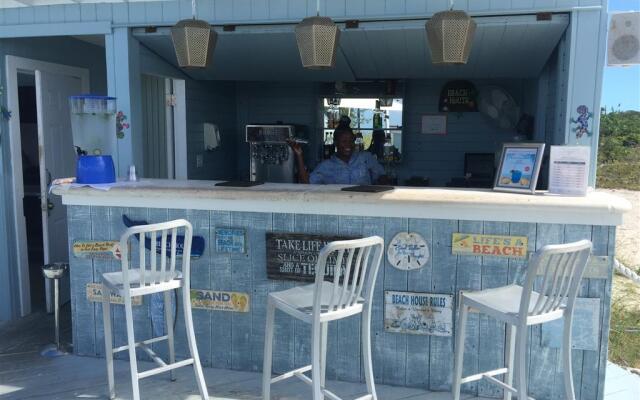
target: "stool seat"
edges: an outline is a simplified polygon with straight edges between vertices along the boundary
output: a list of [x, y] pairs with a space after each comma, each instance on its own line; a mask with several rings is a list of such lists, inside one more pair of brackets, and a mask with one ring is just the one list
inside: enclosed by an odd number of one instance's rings
[[[309, 285], [301, 286], [282, 291], [269, 293], [269, 298], [275, 302], [276, 307], [289, 314], [310, 323], [313, 315], [314, 298], [316, 286], [314, 283]], [[331, 282], [323, 281], [321, 285], [321, 294], [320, 305], [323, 313], [328, 313], [333, 297], [334, 284]], [[340, 318], [344, 317], [345, 313], [351, 315], [361, 312], [365, 299], [358, 295], [354, 305], [340, 309]], [[321, 321], [332, 320], [330, 314], [321, 315]], [[343, 289], [343, 285], [337, 285], [336, 290], [340, 294]]]
[[[522, 286], [512, 285], [479, 291], [465, 291], [461, 293], [463, 297], [465, 304], [476, 310], [489, 315], [504, 322], [508, 322], [514, 324], [519, 320], [519, 311], [524, 290]], [[542, 296], [538, 293], [532, 290], [531, 294], [528, 312], [532, 313], [539, 300], [543, 301], [547, 301], [547, 296]], [[558, 309], [564, 310], [566, 304], [562, 303]], [[557, 319], [562, 317], [562, 313], [555, 313]]]
[[[102, 283], [114, 291], [117, 291], [121, 296], [124, 289], [124, 274], [120, 271], [105, 273], [102, 276]], [[155, 292], [159, 292], [176, 288], [182, 286], [182, 273], [176, 269], [175, 271], [165, 271], [165, 278], [170, 276], [169, 280], [154, 287]], [[128, 270], [128, 278], [131, 290], [132, 290], [132, 295], [136, 295], [136, 289], [144, 289], [144, 285], [140, 286], [141, 278], [140, 268]], [[145, 272], [145, 281], [159, 281], [161, 278], [161, 271], [152, 271], [147, 269]], [[144, 293], [149, 293], [146, 289]]]

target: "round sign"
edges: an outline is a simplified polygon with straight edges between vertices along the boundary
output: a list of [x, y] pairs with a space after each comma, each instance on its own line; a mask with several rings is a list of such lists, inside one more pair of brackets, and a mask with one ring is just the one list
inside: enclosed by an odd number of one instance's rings
[[417, 233], [405, 232], [399, 232], [390, 242], [387, 251], [387, 257], [392, 266], [401, 270], [413, 270], [418, 269], [425, 265], [429, 259], [430, 255], [427, 243], [421, 235]]

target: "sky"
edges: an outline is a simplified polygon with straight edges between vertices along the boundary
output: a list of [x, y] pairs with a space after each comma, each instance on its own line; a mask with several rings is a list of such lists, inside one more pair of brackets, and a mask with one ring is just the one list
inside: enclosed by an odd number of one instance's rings
[[[609, 110], [613, 109], [620, 110], [635, 110], [640, 111], [640, 65], [625, 67], [609, 67], [605, 65], [604, 72], [603, 91], [601, 105]], [[640, 11], [640, 0], [609, 0], [609, 12], [624, 11]]]

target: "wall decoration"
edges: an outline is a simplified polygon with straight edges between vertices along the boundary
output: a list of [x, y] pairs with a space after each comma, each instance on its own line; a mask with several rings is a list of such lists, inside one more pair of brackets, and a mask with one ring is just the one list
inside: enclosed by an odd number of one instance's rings
[[[610, 271], [611, 271], [613, 262], [613, 256], [598, 256], [590, 255], [588, 262], [583, 274], [583, 279], [607, 279]], [[544, 276], [545, 270], [540, 267], [537, 272], [537, 276]], [[533, 252], [528, 255], [530, 259], [534, 254]]]
[[524, 236], [506, 236], [477, 234], [453, 233], [452, 238], [452, 254], [479, 256], [494, 256], [501, 257], [524, 258], [528, 257], [527, 253], [528, 245], [528, 238]]
[[236, 292], [218, 291], [195, 289], [191, 289], [190, 292], [191, 304], [194, 309], [202, 309], [216, 311], [238, 312], [245, 313], [250, 311], [250, 298], [249, 294]]
[[121, 255], [120, 242], [112, 240], [106, 241], [100, 241], [92, 240], [82, 241], [78, 240], [73, 242], [72, 249], [73, 255], [78, 258], [98, 259], [107, 260], [114, 259], [121, 260]]
[[577, 125], [571, 130], [576, 133], [576, 139], [581, 139], [584, 135], [591, 136], [592, 134], [592, 130], [589, 130], [589, 119], [593, 118], [593, 113], [589, 111], [588, 107], [585, 105], [579, 105], [576, 110], [578, 115], [575, 119], [571, 118], [570, 122]]
[[[316, 235], [289, 233], [278, 233], [268, 232], [266, 237], [267, 275], [269, 279], [290, 280], [314, 282], [315, 278], [315, 268], [319, 252], [330, 241], [353, 239], [353, 237]], [[333, 280], [336, 260], [329, 258], [325, 271], [325, 279]]]
[[535, 193], [535, 191], [545, 145], [544, 143], [508, 143], [503, 145], [503, 149], [494, 183], [494, 190], [499, 191], [529, 193]]
[[400, 232], [390, 241], [387, 250], [387, 257], [390, 264], [394, 267], [401, 270], [414, 270], [422, 267], [428, 262], [430, 255], [428, 244], [420, 234], [416, 233]]
[[428, 114], [422, 116], [421, 132], [422, 134], [447, 135], [447, 114]]
[[118, 111], [116, 115], [116, 135], [118, 139], [122, 139], [126, 136], [125, 135], [124, 131], [130, 127], [129, 123], [125, 121], [127, 121], [127, 116], [122, 112], [124, 111]]
[[244, 229], [234, 228], [215, 228], [215, 240], [216, 252], [221, 253], [239, 253], [241, 254], [246, 252], [246, 233]]
[[478, 112], [477, 95], [478, 93], [474, 85], [469, 81], [461, 80], [447, 82], [442, 88], [439, 101], [439, 112]]
[[[574, 306], [572, 336], [572, 349], [597, 351], [599, 347], [600, 325], [600, 298], [577, 298]], [[563, 334], [563, 319], [559, 319], [542, 324], [542, 331], [541, 342], [542, 346], [559, 349], [561, 346]]]
[[[192, 239], [191, 254], [191, 259], [198, 259], [203, 255], [205, 248], [205, 240], [203, 236], [193, 235]], [[126, 227], [129, 227], [149, 224], [148, 222], [143, 220], [137, 221], [131, 220], [126, 215], [122, 215], [123, 222]], [[176, 256], [181, 257], [183, 253], [184, 243], [184, 235], [177, 235], [176, 242]], [[171, 235], [167, 234], [166, 250], [166, 254], [170, 256], [171, 246]], [[147, 235], [145, 238], [145, 248], [150, 251], [151, 248], [151, 238]], [[160, 254], [162, 245], [159, 238], [156, 242], [156, 253]], [[139, 235], [135, 235], [136, 241]]]
[[445, 294], [417, 293], [411, 292], [385, 291], [384, 325], [387, 332], [406, 333], [419, 335], [452, 336], [453, 326], [453, 314], [452, 310], [453, 296]]
[[[86, 296], [88, 301], [93, 302], [102, 303], [102, 294], [103, 288], [102, 284], [98, 283], [88, 283], [86, 286]], [[112, 292], [110, 298], [110, 304], [124, 304], [124, 298]], [[132, 306], [138, 306], [142, 304], [142, 298], [139, 296], [133, 296], [132, 299]]]

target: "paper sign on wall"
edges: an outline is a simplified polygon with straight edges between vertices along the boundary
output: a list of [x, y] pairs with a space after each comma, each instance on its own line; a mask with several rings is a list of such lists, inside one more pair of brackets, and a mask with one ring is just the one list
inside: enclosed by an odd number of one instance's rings
[[470, 255], [477, 256], [493, 256], [502, 257], [523, 258], [527, 258], [528, 238], [523, 236], [506, 236], [477, 234], [453, 233], [452, 240], [452, 254]]
[[101, 259], [107, 260], [114, 259], [121, 260], [121, 250], [119, 241], [109, 240], [111, 241], [99, 241], [91, 240], [81, 241], [79, 240], [74, 242], [72, 246], [73, 255], [78, 258]]
[[549, 173], [549, 194], [556, 194], [580, 196], [585, 196], [587, 192], [591, 148], [587, 146], [551, 146], [550, 154]]
[[[86, 286], [86, 295], [87, 299], [91, 302], [102, 302], [103, 298], [103, 288], [102, 284], [98, 283], [88, 283]], [[114, 293], [111, 293], [110, 300], [110, 304], [124, 304], [124, 298]], [[133, 296], [132, 299], [132, 305], [137, 306], [142, 304], [142, 298], [139, 296]]]
[[215, 228], [215, 240], [216, 252], [221, 253], [237, 253], [241, 254], [246, 252], [245, 230], [238, 228]]
[[384, 327], [386, 331], [390, 332], [414, 334], [419, 335], [452, 336], [453, 324], [452, 301], [453, 295], [424, 293], [385, 291]]
[[250, 308], [250, 299], [249, 294], [234, 292], [218, 291], [195, 289], [191, 289], [190, 292], [191, 304], [194, 309], [201, 309], [219, 311], [239, 312], [244, 313], [249, 312]]

